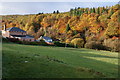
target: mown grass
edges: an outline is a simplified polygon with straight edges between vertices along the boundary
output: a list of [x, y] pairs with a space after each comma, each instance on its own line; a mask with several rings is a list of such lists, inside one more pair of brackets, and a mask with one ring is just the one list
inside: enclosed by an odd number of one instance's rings
[[97, 78], [101, 77], [114, 78], [118, 77], [118, 53], [114, 52], [104, 51], [100, 51], [88, 49], [86, 49], [80, 48], [82, 49], [70, 48], [54, 47], [40, 46], [24, 45], [9, 43], [3, 43], [3, 78]]

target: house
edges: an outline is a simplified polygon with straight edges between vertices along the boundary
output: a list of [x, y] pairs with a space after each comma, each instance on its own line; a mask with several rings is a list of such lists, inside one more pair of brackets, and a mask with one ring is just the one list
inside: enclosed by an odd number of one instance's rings
[[49, 37], [45, 36], [41, 36], [40, 39], [39, 37], [37, 41], [43, 40], [48, 44], [53, 45], [54, 44], [52, 39]]
[[20, 40], [21, 41], [30, 41], [31, 42], [35, 40], [33, 36], [27, 35], [26, 31], [23, 30], [17, 27], [13, 27], [9, 28], [6, 29], [6, 26], [4, 24], [4, 30], [2, 30], [2, 36], [6, 38], [16, 38]]

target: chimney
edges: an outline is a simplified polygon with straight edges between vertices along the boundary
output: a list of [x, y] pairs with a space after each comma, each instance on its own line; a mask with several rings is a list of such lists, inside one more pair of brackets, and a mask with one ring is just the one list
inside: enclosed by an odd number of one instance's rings
[[6, 31], [6, 23], [4, 26], [4, 31]]

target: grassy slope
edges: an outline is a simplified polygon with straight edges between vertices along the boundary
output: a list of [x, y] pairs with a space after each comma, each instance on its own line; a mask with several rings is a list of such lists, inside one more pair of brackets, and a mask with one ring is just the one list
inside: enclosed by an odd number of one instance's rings
[[[57, 78], [64, 78], [70, 77], [68, 78], [75, 77], [83, 78], [86, 77], [103, 77], [103, 75], [106, 77], [117, 77], [118, 66], [118, 61], [117, 56], [118, 58], [118, 53], [112, 52], [103, 51], [99, 51], [87, 49], [80, 49], [68, 48], [52, 47], [38, 46], [24, 45], [7, 43], [3, 43], [3, 77], [17, 77], [17, 78], [21, 77], [25, 78], [26, 77], [30, 78], [35, 77], [33, 78], [38, 78], [42, 77], [43, 78], [47, 77], [48, 78], [52, 77]], [[26, 64], [25, 61], [28, 61]]]
[[2, 47], [1, 36], [0, 37], [0, 78], [2, 78]]

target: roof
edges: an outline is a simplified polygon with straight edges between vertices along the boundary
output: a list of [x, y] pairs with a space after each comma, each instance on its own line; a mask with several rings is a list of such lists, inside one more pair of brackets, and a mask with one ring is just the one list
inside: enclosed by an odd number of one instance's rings
[[6, 30], [10, 31], [14, 31], [23, 32], [27, 32], [17, 27], [10, 27], [12, 28], [7, 28]]
[[49, 37], [43, 36], [42, 38], [46, 40], [53, 40]]
[[42, 37], [45, 41], [46, 42], [52, 42], [52, 39], [49, 37], [44, 36]]

